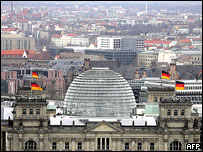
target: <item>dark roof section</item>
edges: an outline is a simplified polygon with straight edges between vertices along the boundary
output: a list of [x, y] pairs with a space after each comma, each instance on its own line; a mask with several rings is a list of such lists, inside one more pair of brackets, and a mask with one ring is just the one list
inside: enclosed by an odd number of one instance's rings
[[116, 72], [116, 71], [120, 66], [120, 62], [117, 60], [104, 60], [102, 61], [90, 61], [91, 67], [107, 67], [111, 70], [112, 70]]
[[[178, 65], [177, 68], [177, 70], [179, 74], [179, 79], [187, 79], [191, 80], [196, 79], [199, 73], [202, 69], [202, 65]], [[203, 80], [202, 79], [202, 76], [197, 79], [199, 79]]]

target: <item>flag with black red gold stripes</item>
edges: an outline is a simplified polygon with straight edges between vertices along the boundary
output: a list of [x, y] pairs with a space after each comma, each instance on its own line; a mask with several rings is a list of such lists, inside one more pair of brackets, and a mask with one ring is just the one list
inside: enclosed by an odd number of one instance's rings
[[39, 75], [35, 72], [32, 72], [32, 77], [34, 77], [38, 79]]
[[185, 83], [180, 81], [176, 81], [176, 90], [184, 90], [185, 87], [184, 86]]
[[31, 90], [38, 90], [42, 91], [42, 89], [39, 85], [35, 83], [31, 83]]
[[162, 71], [162, 73], [161, 78], [164, 79], [170, 80], [170, 74], [168, 72]]

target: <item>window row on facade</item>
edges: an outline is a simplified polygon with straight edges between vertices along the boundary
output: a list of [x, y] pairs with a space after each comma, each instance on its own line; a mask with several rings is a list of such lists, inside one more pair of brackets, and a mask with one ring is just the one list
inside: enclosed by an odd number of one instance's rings
[[[180, 112], [180, 116], [184, 116], [185, 114], [185, 110], [174, 110], [173, 112], [173, 116], [178, 116]], [[167, 112], [167, 116], [171, 116], [172, 110], [168, 109]]]
[[[22, 115], [26, 115], [28, 110], [28, 109], [22, 109]], [[33, 115], [34, 111], [33, 109], [29, 109], [29, 113], [31, 115]], [[36, 109], [36, 114], [39, 115], [40, 115], [40, 109]]]
[[188, 90], [201, 90], [202, 88], [202, 86], [186, 86], [185, 89]]
[[[97, 138], [97, 150], [110, 150], [110, 142], [109, 138]], [[28, 140], [25, 144], [24, 146], [25, 150], [37, 150], [37, 143], [33, 140]], [[172, 143], [171, 141], [169, 148], [170, 150], [174, 150], [178, 151], [182, 150], [182, 144], [178, 141], [173, 141]], [[128, 151], [132, 149], [130, 146], [131, 146], [130, 142], [125, 142], [123, 145], [123, 149]], [[71, 144], [70, 142], [66, 142], [65, 141], [63, 150], [71, 150]], [[137, 142], [136, 147], [137, 150], [144, 150], [143, 143], [141, 142]], [[51, 143], [52, 145], [51, 150], [58, 150], [59, 146], [57, 142], [53, 142]], [[76, 146], [77, 146], [76, 150], [83, 150], [83, 143], [78, 141]], [[152, 151], [156, 150], [155, 148], [155, 144], [154, 142], [150, 142], [149, 145], [149, 150]]]

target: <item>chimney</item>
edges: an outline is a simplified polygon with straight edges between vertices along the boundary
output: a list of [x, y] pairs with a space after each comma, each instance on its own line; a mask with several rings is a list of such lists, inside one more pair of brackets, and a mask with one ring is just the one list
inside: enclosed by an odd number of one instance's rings
[[140, 74], [138, 70], [136, 70], [135, 75], [135, 80], [138, 79], [140, 79]]
[[145, 126], [147, 126], [147, 121], [145, 121]]
[[91, 69], [90, 59], [86, 59], [85, 57], [83, 66], [82, 69], [83, 67], [83, 72]]
[[176, 70], [176, 60], [174, 59], [173, 59], [171, 64], [170, 62], [169, 69], [169, 73], [171, 76], [171, 78], [169, 79], [174, 80], [178, 80], [179, 76], [177, 71]]

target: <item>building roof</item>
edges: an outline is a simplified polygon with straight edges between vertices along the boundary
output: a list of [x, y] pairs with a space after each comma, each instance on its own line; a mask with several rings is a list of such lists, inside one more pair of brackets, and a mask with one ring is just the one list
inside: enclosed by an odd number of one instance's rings
[[190, 43], [191, 42], [190, 39], [182, 39], [180, 40], [179, 41], [179, 42], [184, 43]]
[[1, 50], [1, 55], [23, 55], [25, 51], [26, 50], [21, 49], [17, 49], [15, 50]]
[[145, 107], [145, 114], [157, 114], [158, 116], [159, 112], [159, 104], [146, 104]]
[[159, 44], [169, 44], [173, 41], [166, 41], [152, 40], [144, 40], [144, 43], [148, 43]]
[[26, 23], [29, 21], [25, 19], [18, 19], [17, 22]]
[[56, 38], [61, 38], [63, 36], [61, 35], [55, 34], [51, 37]]
[[77, 34], [73, 33], [68, 33], [67, 36], [77, 36]]
[[3, 31], [16, 31], [18, 29], [16, 28], [2, 28]]
[[157, 126], [156, 121], [156, 119], [152, 117], [141, 117], [135, 118], [137, 117], [129, 118], [111, 118], [107, 117], [103, 118], [102, 117], [94, 118], [87, 117], [83, 118], [79, 117], [61, 116], [57, 116], [55, 117], [51, 117], [50, 120], [50, 125], [53, 126], [59, 126], [61, 122], [62, 124], [62, 126], [74, 126], [72, 125], [79, 126], [85, 126], [86, 122], [103, 122], [101, 121], [110, 122], [120, 122], [121, 124], [121, 126], [134, 126], [136, 127], [148, 125], [146, 126]]

